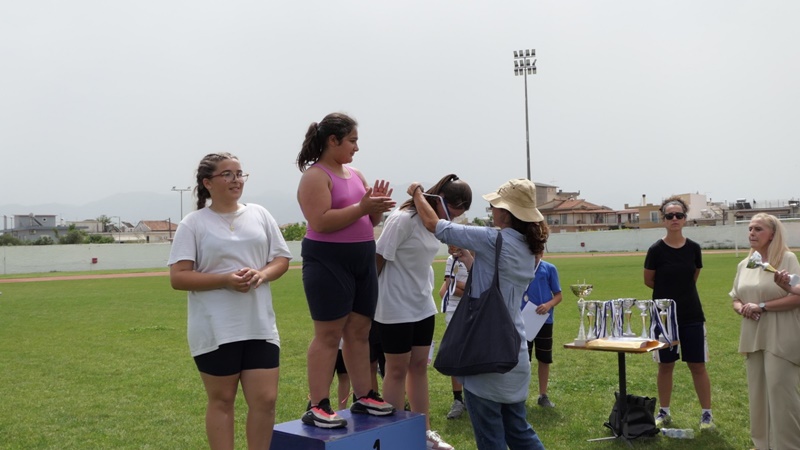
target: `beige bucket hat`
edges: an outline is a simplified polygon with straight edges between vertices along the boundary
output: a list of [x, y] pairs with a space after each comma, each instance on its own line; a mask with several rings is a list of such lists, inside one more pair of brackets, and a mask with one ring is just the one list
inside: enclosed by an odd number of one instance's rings
[[537, 208], [536, 199], [536, 189], [534, 183], [526, 179], [512, 179], [499, 187], [497, 191], [483, 195], [483, 198], [489, 202], [492, 206], [510, 211], [514, 216], [523, 221], [528, 222], [541, 222], [544, 218]]

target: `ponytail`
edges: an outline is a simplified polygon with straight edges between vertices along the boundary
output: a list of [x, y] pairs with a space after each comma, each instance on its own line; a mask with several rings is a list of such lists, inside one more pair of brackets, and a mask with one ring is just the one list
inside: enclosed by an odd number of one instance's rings
[[307, 131], [300, 151], [295, 162], [302, 173], [311, 165], [319, 161], [326, 147], [329, 136], [334, 136], [337, 141], [341, 141], [357, 127], [357, 122], [350, 117], [342, 113], [330, 113], [320, 123], [312, 122]]

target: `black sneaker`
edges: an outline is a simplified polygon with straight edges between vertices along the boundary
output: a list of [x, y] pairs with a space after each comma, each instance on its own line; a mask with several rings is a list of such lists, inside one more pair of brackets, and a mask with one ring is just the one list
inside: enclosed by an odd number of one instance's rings
[[357, 414], [369, 414], [379, 416], [391, 415], [395, 412], [395, 408], [390, 404], [386, 402], [376, 393], [372, 390], [365, 396], [361, 397], [351, 405], [350, 412]]
[[347, 421], [336, 414], [331, 408], [329, 399], [325, 398], [316, 406], [312, 407], [303, 415], [301, 419], [304, 424], [324, 428], [341, 428], [347, 426]]

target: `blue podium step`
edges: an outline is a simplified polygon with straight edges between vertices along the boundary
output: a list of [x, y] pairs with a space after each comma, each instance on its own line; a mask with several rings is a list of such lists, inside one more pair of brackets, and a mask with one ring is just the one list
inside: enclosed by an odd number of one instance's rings
[[338, 429], [324, 429], [303, 424], [300, 419], [275, 425], [271, 447], [271, 450], [420, 450], [426, 449], [425, 431], [426, 432], [424, 415], [407, 411], [398, 411], [390, 416], [379, 417], [357, 414], [353, 416], [349, 410], [343, 410], [336, 413], [348, 421], [347, 427]]

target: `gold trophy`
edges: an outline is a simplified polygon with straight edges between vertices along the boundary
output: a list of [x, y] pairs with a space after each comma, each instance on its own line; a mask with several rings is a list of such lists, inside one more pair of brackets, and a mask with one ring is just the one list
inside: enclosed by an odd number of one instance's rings
[[571, 290], [578, 299], [577, 303], [579, 310], [579, 315], [580, 325], [578, 335], [574, 342], [574, 346], [585, 347], [587, 341], [584, 324], [584, 319], [586, 308], [586, 303], [584, 298], [590, 294], [594, 285], [582, 283], [584, 284], [576, 284], [570, 285]]

